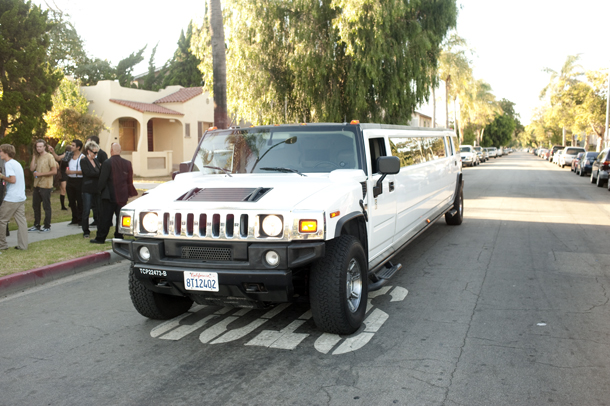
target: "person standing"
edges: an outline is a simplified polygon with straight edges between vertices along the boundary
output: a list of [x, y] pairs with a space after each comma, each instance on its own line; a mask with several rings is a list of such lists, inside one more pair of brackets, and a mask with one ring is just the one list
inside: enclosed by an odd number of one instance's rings
[[129, 197], [137, 196], [137, 192], [133, 184], [133, 172], [131, 162], [120, 157], [121, 147], [118, 143], [111, 144], [111, 157], [102, 164], [100, 176], [98, 183], [98, 189], [101, 193], [102, 205], [101, 215], [95, 239], [90, 240], [91, 243], [104, 244], [110, 228], [112, 224], [112, 219], [115, 214], [116, 217], [116, 225], [114, 235], [115, 238], [123, 238], [123, 235], [119, 232], [120, 210], [126, 204]]
[[83, 208], [82, 205], [82, 177], [81, 158], [85, 157], [81, 153], [83, 145], [82, 141], [77, 139], [73, 140], [71, 145], [72, 157], [69, 162], [66, 171], [68, 178], [66, 191], [68, 196], [69, 204], [72, 214], [72, 219], [69, 225], [81, 225], [81, 220]]
[[[87, 142], [92, 141], [98, 145], [98, 149], [97, 153], [95, 157], [101, 166], [108, 158], [107, 152], [102, 150], [99, 146], [100, 142], [99, 137], [95, 135], [91, 135], [87, 140]], [[91, 224], [91, 226], [98, 226], [98, 221], [99, 213], [101, 209], [101, 202], [94, 199], [92, 202], [91, 209], [93, 212], [93, 216], [94, 220]]]
[[66, 146], [64, 153], [58, 156], [53, 147], [49, 145], [48, 148], [50, 153], [54, 156], [55, 160], [59, 163], [59, 185], [61, 210], [68, 210], [65, 206], [66, 189], [68, 177], [65, 171], [68, 167], [68, 163], [72, 157], [71, 146]]
[[81, 221], [84, 238], [89, 238], [90, 234], [89, 225], [89, 216], [90, 210], [94, 207], [101, 207], [101, 203], [99, 200], [98, 181], [100, 174], [101, 166], [96, 158], [99, 148], [97, 144], [93, 141], [90, 141], [85, 144], [85, 157], [81, 159], [81, 166], [83, 174], [82, 192], [83, 210]]
[[[33, 200], [32, 205], [34, 213], [34, 225], [28, 231], [50, 232], [52, 214], [51, 199], [51, 194], [53, 190], [53, 178], [57, 172], [57, 164], [51, 155], [47, 151], [47, 143], [42, 139], [35, 141], [35, 150], [32, 157], [30, 168], [34, 175], [33, 192]], [[41, 204], [44, 209], [45, 214], [44, 225], [41, 229]]]
[[17, 249], [24, 250], [28, 249], [27, 223], [25, 215], [25, 200], [26, 202], [24, 171], [20, 164], [14, 159], [15, 155], [15, 147], [9, 144], [2, 144], [0, 147], [0, 159], [5, 161], [5, 174], [0, 175], [0, 180], [6, 182], [7, 186], [7, 192], [3, 202], [0, 206], [0, 250], [8, 249], [6, 238], [6, 230], [10, 218], [14, 217], [18, 227], [18, 244]]

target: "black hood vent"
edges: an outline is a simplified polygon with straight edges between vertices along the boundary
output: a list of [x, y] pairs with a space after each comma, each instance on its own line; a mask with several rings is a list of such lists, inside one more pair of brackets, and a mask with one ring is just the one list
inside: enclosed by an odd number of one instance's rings
[[260, 187], [258, 188], [194, 188], [176, 200], [180, 201], [211, 202], [257, 202], [273, 188], [266, 188]]

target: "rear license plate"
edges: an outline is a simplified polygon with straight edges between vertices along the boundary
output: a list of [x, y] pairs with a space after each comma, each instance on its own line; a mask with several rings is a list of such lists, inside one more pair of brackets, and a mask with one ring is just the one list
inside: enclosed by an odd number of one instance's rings
[[200, 272], [184, 271], [184, 285], [186, 290], [206, 291], [219, 292], [218, 274], [214, 272]]

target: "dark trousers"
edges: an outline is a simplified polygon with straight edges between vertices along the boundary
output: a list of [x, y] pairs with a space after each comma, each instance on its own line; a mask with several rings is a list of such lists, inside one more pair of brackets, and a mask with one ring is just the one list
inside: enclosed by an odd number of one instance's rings
[[40, 228], [41, 222], [41, 202], [45, 213], [44, 224], [44, 228], [50, 228], [51, 224], [52, 211], [51, 204], [51, 198], [52, 188], [48, 189], [46, 188], [34, 187], [33, 192], [33, 201], [32, 205], [34, 213], [34, 225]]
[[72, 223], [81, 223], [81, 219], [83, 210], [82, 197], [82, 178], [68, 178], [66, 190], [72, 215]]
[[124, 205], [120, 205], [107, 199], [102, 199], [101, 208], [101, 215], [99, 219], [97, 231], [95, 239], [99, 241], [105, 241], [109, 232], [109, 230], [112, 225], [113, 216], [116, 216], [115, 230], [114, 234], [114, 238], [123, 238], [123, 234], [119, 233], [120, 211]]
[[82, 213], [81, 219], [83, 234], [90, 234], [89, 225], [89, 213], [93, 208], [94, 214], [94, 220], [96, 220], [95, 212], [94, 207], [100, 207], [100, 195], [83, 192], [82, 195], [83, 212]]

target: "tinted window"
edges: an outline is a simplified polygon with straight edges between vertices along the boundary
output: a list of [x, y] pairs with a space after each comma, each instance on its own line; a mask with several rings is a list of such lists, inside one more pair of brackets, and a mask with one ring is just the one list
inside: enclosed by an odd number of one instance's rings
[[393, 156], [399, 157], [401, 165], [401, 167], [404, 167], [420, 163], [425, 162], [422, 143], [419, 137], [415, 138], [390, 138], [390, 144]]

